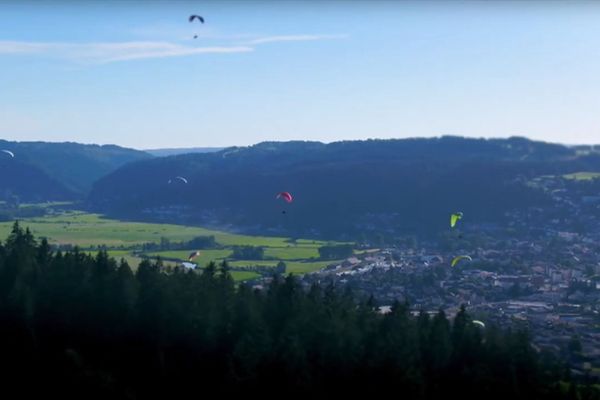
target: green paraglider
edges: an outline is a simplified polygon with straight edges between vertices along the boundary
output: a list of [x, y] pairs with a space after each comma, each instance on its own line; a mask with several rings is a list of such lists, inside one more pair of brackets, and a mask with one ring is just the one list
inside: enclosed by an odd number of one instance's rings
[[451, 262], [451, 266], [453, 267], [459, 262], [464, 259], [471, 261], [472, 261], [472, 258], [470, 256], [466, 255], [460, 255], [462, 256], [457, 256], [453, 258]]
[[450, 222], [450, 226], [453, 228], [460, 219], [462, 219], [463, 215], [463, 213], [461, 212], [458, 212], [451, 214]]

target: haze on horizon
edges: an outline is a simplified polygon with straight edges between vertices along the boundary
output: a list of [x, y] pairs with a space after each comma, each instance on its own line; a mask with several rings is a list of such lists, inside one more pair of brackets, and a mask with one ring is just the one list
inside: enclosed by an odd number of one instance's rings
[[[139, 149], [247, 145], [263, 141], [312, 140], [325, 142], [373, 138], [427, 137], [449, 135], [476, 137], [523, 136], [538, 140], [570, 144], [600, 143], [600, 23], [600, 2], [500, 2], [283, 2], [120, 2], [28, 2], [6, 1], [0, 3], [0, 138], [10, 140], [74, 141], [83, 143], [116, 144]], [[189, 24], [187, 18], [192, 13], [204, 16], [206, 24]]]

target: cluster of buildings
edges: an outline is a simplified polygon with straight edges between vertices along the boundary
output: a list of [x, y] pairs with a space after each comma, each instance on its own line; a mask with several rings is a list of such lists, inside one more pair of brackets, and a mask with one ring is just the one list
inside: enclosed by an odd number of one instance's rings
[[[600, 197], [553, 187], [545, 181], [553, 203], [543, 208], [534, 208], [507, 213], [505, 224], [470, 224], [468, 228], [444, 245], [437, 242], [421, 242], [418, 248], [394, 246], [356, 255], [303, 278], [307, 283], [330, 280], [336, 284], [351, 288], [358, 296], [373, 296], [384, 310], [396, 299], [408, 301], [414, 310], [436, 311], [442, 309], [449, 315], [453, 315], [463, 303], [474, 318], [501, 326], [527, 327], [538, 350], [549, 350], [559, 355], [570, 364], [572, 373], [600, 378], [600, 217]], [[473, 261], [463, 260], [452, 268], [451, 261], [456, 255], [468, 254]]]

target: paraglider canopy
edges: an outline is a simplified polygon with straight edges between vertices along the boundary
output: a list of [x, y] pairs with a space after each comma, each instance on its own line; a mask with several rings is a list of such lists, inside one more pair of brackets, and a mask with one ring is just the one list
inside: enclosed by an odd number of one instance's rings
[[190, 262], [195, 258], [199, 256], [200, 256], [200, 251], [195, 251], [191, 253], [190, 254], [188, 258], [188, 262], [189, 260]]
[[482, 321], [476, 320], [471, 321], [474, 322], [472, 323], [480, 326], [483, 328], [485, 328], [485, 324]]
[[225, 158], [232, 154], [238, 153], [240, 149], [239, 148], [235, 148], [235, 149], [228, 151], [224, 152], [222, 155], [223, 158]]
[[276, 197], [277, 199], [282, 198], [288, 203], [290, 203], [294, 200], [293, 199], [292, 195], [288, 192], [279, 192]]
[[466, 255], [460, 255], [462, 256], [458, 256], [454, 257], [452, 261], [451, 262], [451, 266], [453, 267], [459, 262], [464, 259], [471, 261], [472, 261], [472, 258], [470, 256]]
[[[179, 180], [187, 185], [188, 181], [186, 178], [179, 176], [178, 176], [173, 179]], [[172, 181], [173, 180], [169, 179], [168, 184], [172, 183]]]
[[4, 149], [0, 151], [3, 152], [7, 154], [12, 158], [16, 157], [15, 156], [13, 152], [8, 150], [7, 150]]
[[461, 212], [458, 212], [451, 214], [450, 222], [450, 226], [453, 228], [460, 219], [462, 219], [463, 215], [463, 213]]
[[196, 15], [190, 15], [188, 19], [190, 23], [194, 21], [194, 19], [198, 19], [201, 23], [204, 23], [204, 18], [202, 16]]

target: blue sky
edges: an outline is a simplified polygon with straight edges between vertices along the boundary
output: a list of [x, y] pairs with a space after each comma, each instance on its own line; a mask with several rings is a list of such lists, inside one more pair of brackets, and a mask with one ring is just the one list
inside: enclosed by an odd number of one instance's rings
[[[21, 2], [0, 0], [0, 138], [14, 140], [75, 141], [86, 143], [111, 143], [138, 148], [247, 145], [266, 140], [317, 140], [325, 142], [354, 139], [454, 135], [481, 137], [506, 137], [516, 135], [562, 143], [600, 143], [600, 2], [363, 2], [355, 1], [307, 2], [239, 1], [157, 2]], [[207, 23], [187, 23], [190, 13], [203, 15]]]

